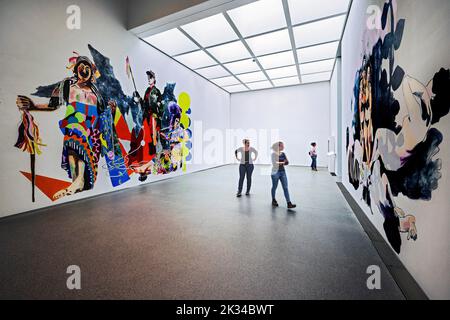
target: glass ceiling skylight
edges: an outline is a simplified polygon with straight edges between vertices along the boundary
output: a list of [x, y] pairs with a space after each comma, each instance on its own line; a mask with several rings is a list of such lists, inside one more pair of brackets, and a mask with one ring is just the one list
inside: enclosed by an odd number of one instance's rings
[[270, 82], [268, 81], [262, 81], [258, 82], [248, 83], [246, 85], [252, 90], [257, 90], [261, 89], [272, 88], [272, 86]]
[[222, 77], [229, 75], [229, 71], [228, 73], [222, 66], [218, 65], [210, 67], [204, 68], [203, 68], [195, 70], [196, 72], [205, 77], [209, 79], [217, 78]]
[[246, 39], [248, 44], [256, 56], [261, 55], [279, 52], [284, 50], [293, 49], [290, 41], [289, 34], [287, 29], [282, 30], [270, 33]]
[[254, 82], [264, 80], [268, 80], [262, 71], [257, 71], [259, 72], [255, 72], [238, 75], [238, 77], [242, 82], [246, 83], [250, 82]]
[[345, 21], [345, 15], [344, 15], [322, 20], [298, 26], [293, 28], [294, 36], [297, 48], [302, 47], [340, 40]]
[[298, 49], [297, 51], [299, 63], [305, 63], [324, 59], [333, 58], [336, 56], [337, 50], [339, 45], [339, 41], [335, 41], [330, 43]]
[[285, 52], [274, 54], [258, 57], [258, 60], [261, 64], [263, 68], [268, 69], [279, 67], [292, 65], [295, 64], [294, 56], [293, 55], [291, 50]]
[[248, 91], [247, 87], [243, 86], [245, 85], [239, 84], [241, 85], [227, 86], [223, 87], [225, 90], [231, 93], [237, 92]]
[[239, 30], [243, 37], [246, 37], [286, 27], [286, 21], [282, 4], [282, 0], [261, 0], [230, 10], [227, 12], [233, 22]]
[[215, 79], [211, 79], [213, 80], [211, 81], [220, 86], [226, 86], [235, 85], [240, 83], [235, 77], [231, 76], [228, 76], [226, 77], [219, 78]]
[[[254, 1], [244, 0], [247, 4], [224, 11], [199, 20], [181, 24], [169, 30], [147, 37], [151, 30], [145, 31], [138, 35], [146, 36], [144, 40], [207, 79], [230, 93], [276, 87], [288, 86], [321, 81], [329, 81], [334, 66], [350, 0], [260, 0]], [[290, 30], [295, 38], [291, 42]], [[238, 1], [229, 1], [230, 6]], [[290, 17], [284, 16], [289, 11]]]
[[[171, 56], [192, 51], [199, 49], [197, 45], [186, 37], [182, 32], [175, 28], [161, 33], [144, 38], [143, 39], [160, 50]], [[171, 41], [167, 41], [167, 39], [171, 39]]]
[[329, 81], [331, 77], [331, 72], [322, 72], [324, 73], [320, 73], [305, 75], [302, 76], [302, 82], [303, 84], [308, 83], [324, 81]]
[[[183, 26], [181, 28], [185, 31], [195, 40], [204, 47], [206, 47], [223, 43], [233, 40], [237, 40], [238, 38], [236, 34], [226, 20], [223, 14], [219, 14], [200, 20], [199, 20]], [[166, 42], [172, 42], [173, 40], [167, 37]]]
[[297, 75], [297, 70], [296, 66], [290, 66], [288, 67], [284, 67], [280, 68], [272, 69], [266, 71], [268, 75], [271, 79], [283, 78], [286, 77], [293, 76]]
[[260, 69], [258, 65], [252, 60], [254, 59], [248, 59], [246, 60], [225, 64], [225, 67], [235, 74], [239, 74], [251, 72], [256, 71], [260, 71]]
[[241, 41], [234, 41], [236, 42], [229, 43], [222, 45], [217, 46], [207, 49], [212, 55], [222, 63], [239, 60], [252, 57], [248, 51]]
[[177, 60], [188, 67], [192, 69], [203, 68], [201, 67], [211, 66], [217, 64], [214, 60], [203, 51], [199, 50], [194, 52], [189, 53], [174, 57]]
[[334, 60], [336, 59], [327, 59], [329, 60], [325, 60], [314, 62], [304, 64], [300, 64], [300, 71], [302, 75], [327, 71], [332, 71], [334, 64]]
[[296, 75], [295, 77], [290, 77], [286, 78], [276, 79], [271, 82], [273, 82], [275, 86], [283, 86], [296, 85], [300, 83], [299, 79]]
[[335, 15], [340, 14], [345, 14], [347, 11], [350, 0], [289, 0], [288, 1], [291, 19], [293, 25], [310, 21], [316, 20]]

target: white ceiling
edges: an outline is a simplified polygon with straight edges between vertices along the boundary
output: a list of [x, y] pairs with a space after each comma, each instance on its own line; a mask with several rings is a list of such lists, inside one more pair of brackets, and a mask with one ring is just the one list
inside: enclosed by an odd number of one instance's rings
[[143, 38], [147, 42], [230, 93], [310, 83], [330, 80], [331, 75], [349, 7], [350, 0], [260, 0], [156, 34]]

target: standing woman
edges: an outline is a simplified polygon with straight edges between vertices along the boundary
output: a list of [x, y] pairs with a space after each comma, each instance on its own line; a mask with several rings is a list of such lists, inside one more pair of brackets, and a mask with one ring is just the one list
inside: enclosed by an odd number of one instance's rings
[[278, 203], [276, 200], [276, 192], [278, 184], [278, 181], [281, 181], [282, 186], [287, 203], [287, 208], [291, 209], [297, 206], [291, 202], [288, 189], [288, 182], [285, 167], [289, 162], [284, 152], [284, 142], [278, 142], [272, 145], [273, 154], [272, 155], [272, 164], [273, 164], [271, 177], [272, 179], [272, 187], [271, 191], [272, 197], [272, 206], [278, 207]]
[[[247, 186], [246, 195], [250, 194], [252, 174], [254, 167], [253, 163], [257, 158], [258, 154], [257, 150], [250, 146], [250, 140], [244, 138], [243, 142], [244, 146], [239, 148], [235, 150], [235, 155], [236, 159], [240, 162], [239, 171], [239, 181], [238, 188], [237, 197], [241, 197], [242, 193], [243, 183], [246, 175], [247, 181]], [[240, 159], [238, 155], [238, 154], [240, 154]]]
[[317, 145], [314, 141], [312, 144], [311, 142], [311, 151], [310, 149], [309, 154], [312, 160], [311, 167], [312, 170], [314, 171], [318, 171], [317, 168]]

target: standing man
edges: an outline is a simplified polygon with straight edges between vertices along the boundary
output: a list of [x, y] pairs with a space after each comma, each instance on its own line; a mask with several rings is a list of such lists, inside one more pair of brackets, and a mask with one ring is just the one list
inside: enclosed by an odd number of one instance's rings
[[157, 146], [160, 138], [159, 133], [161, 128], [162, 108], [162, 94], [156, 86], [156, 77], [154, 71], [146, 71], [149, 86], [146, 91], [143, 100], [137, 91], [133, 95], [135, 100], [140, 103], [142, 114], [142, 122], [138, 134], [135, 127], [132, 131], [129, 158], [128, 163], [135, 166], [135, 171], [140, 174], [139, 181], [145, 181], [150, 170], [151, 166], [151, 162], [155, 156], [157, 151]]

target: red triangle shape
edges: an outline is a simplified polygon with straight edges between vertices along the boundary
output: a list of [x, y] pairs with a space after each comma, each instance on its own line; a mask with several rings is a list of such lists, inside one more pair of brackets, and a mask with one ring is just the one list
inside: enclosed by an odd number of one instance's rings
[[[55, 201], [55, 199], [53, 199], [53, 195], [58, 191], [62, 189], [66, 188], [71, 185], [71, 182], [67, 181], [60, 180], [39, 175], [35, 175], [35, 186], [49, 198], [50, 200]], [[31, 181], [31, 173], [20, 171], [27, 179]]]

